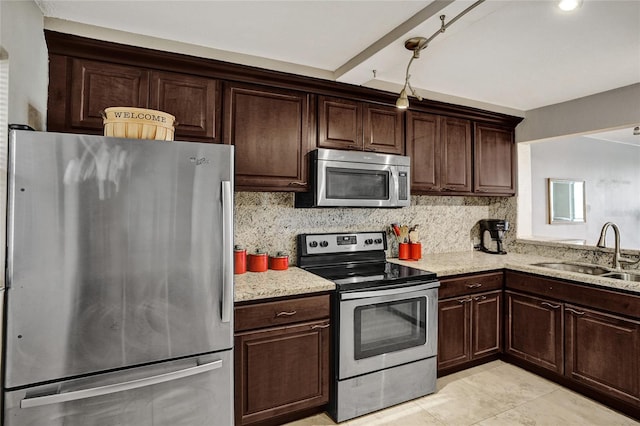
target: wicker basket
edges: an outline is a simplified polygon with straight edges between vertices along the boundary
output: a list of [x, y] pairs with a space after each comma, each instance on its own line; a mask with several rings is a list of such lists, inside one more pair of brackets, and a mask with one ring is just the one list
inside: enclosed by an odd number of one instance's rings
[[150, 139], [172, 141], [174, 137], [174, 132], [175, 116], [161, 111], [131, 107], [110, 107], [103, 110], [104, 135], [107, 136], [140, 139]]

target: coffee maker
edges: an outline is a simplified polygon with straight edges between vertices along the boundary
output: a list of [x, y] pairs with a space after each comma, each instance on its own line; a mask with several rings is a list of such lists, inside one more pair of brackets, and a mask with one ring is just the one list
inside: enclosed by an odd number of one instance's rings
[[[509, 222], [505, 220], [495, 219], [484, 219], [479, 221], [480, 231], [480, 250], [487, 253], [498, 254], [507, 254], [502, 245], [505, 232], [509, 230]], [[495, 245], [491, 243], [495, 241]]]

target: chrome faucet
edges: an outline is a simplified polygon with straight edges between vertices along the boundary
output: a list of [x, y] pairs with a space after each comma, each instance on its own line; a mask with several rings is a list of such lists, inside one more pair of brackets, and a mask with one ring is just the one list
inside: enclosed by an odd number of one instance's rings
[[634, 264], [640, 262], [640, 259], [636, 260], [628, 258], [622, 257], [620, 250], [620, 232], [618, 227], [615, 223], [611, 222], [606, 222], [603, 226], [597, 243], [597, 247], [602, 248], [606, 248], [606, 240], [605, 242], [606, 233], [609, 227], [613, 228], [615, 238], [615, 242], [613, 264], [613, 268], [617, 270], [621, 270], [621, 263], [630, 264]]

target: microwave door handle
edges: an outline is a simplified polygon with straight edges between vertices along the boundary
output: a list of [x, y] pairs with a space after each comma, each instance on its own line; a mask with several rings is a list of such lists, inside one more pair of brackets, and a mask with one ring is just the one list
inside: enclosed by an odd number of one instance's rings
[[399, 177], [391, 168], [390, 173], [391, 174], [393, 181], [393, 185], [394, 189], [393, 194], [390, 201], [395, 205], [398, 203], [399, 199]]

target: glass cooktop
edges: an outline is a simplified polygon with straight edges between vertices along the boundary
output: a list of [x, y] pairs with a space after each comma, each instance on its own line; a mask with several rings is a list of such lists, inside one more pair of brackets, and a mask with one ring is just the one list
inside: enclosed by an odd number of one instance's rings
[[353, 289], [371, 287], [382, 285], [390, 285], [399, 284], [416, 281], [423, 281], [427, 282], [436, 280], [436, 275], [434, 272], [426, 271], [402, 265], [385, 262], [375, 262], [377, 263], [359, 264], [348, 264], [324, 266], [318, 266], [310, 268], [306, 268], [307, 271], [315, 274], [332, 281], [338, 286], [339, 290]]

